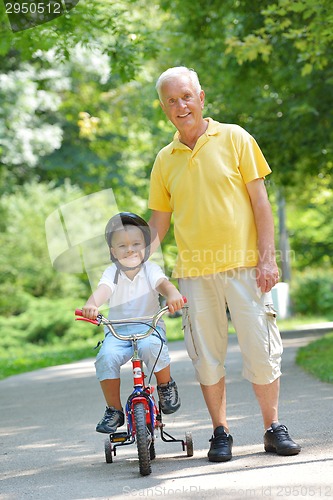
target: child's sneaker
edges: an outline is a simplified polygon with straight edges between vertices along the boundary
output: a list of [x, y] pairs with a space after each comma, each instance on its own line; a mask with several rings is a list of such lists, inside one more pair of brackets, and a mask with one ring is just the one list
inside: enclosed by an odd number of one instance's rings
[[180, 408], [181, 402], [178, 394], [178, 390], [176, 382], [171, 378], [170, 382], [166, 383], [167, 384], [158, 385], [157, 388], [159, 399], [161, 405], [161, 409], [164, 414], [171, 414], [175, 412]]
[[106, 433], [110, 434], [115, 432], [117, 428], [124, 424], [124, 414], [122, 410], [117, 410], [113, 407], [106, 407], [106, 409], [103, 417], [97, 425], [96, 430], [97, 432]]

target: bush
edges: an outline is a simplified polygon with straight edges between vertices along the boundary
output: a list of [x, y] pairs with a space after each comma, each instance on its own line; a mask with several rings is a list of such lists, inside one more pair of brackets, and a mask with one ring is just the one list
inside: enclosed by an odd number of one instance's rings
[[1, 228], [0, 237], [1, 256], [0, 254], [1, 282], [0, 315], [8, 317], [19, 314], [27, 309], [30, 296], [59, 298], [69, 296], [75, 297], [79, 294], [87, 294], [87, 288], [80, 275], [60, 273], [54, 270], [50, 261], [45, 232], [45, 221], [49, 214], [59, 206], [80, 196], [81, 191], [68, 183], [57, 188], [52, 184], [43, 184], [36, 181], [22, 186], [17, 186], [14, 192], [3, 195], [0, 201]]
[[328, 317], [333, 316], [333, 271], [330, 269], [311, 269], [294, 276], [291, 284], [291, 298], [293, 314], [312, 315], [327, 315]]
[[0, 316], [0, 327], [1, 331], [0, 344], [0, 352], [20, 347], [27, 348], [31, 345], [50, 346], [61, 343], [65, 345], [77, 340], [84, 341], [96, 336], [103, 338], [103, 330], [88, 324], [82, 325], [75, 322], [74, 309], [82, 304], [82, 299], [56, 299], [38, 298], [30, 297], [29, 305], [25, 312], [15, 316], [7, 317]]
[[31, 296], [26, 292], [20, 288], [16, 287], [15, 283], [11, 282], [1, 282], [0, 308], [0, 315], [7, 316], [13, 315], [17, 315], [22, 313], [28, 309]]

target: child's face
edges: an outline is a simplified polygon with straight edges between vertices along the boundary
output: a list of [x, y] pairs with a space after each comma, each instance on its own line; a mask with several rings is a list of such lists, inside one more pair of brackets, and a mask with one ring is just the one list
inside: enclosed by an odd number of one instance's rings
[[111, 249], [112, 255], [125, 267], [133, 268], [140, 265], [144, 259], [145, 245], [144, 237], [142, 232], [138, 227], [134, 226], [128, 225], [122, 230], [115, 231], [112, 236]]

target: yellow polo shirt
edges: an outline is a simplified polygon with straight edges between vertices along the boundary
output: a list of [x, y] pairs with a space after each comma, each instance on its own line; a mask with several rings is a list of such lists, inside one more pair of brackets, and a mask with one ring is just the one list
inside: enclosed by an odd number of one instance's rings
[[198, 140], [193, 150], [180, 142], [176, 133], [173, 141], [158, 153], [151, 174], [149, 209], [174, 213], [174, 229], [178, 252], [177, 260], [173, 274], [174, 277], [192, 277], [212, 274], [240, 267], [248, 267], [257, 265], [257, 234], [250, 200], [246, 187], [247, 183], [258, 178], [262, 178], [271, 172], [269, 167], [258, 145], [252, 136], [238, 125], [220, 123], [208, 118], [209, 125], [206, 131]]

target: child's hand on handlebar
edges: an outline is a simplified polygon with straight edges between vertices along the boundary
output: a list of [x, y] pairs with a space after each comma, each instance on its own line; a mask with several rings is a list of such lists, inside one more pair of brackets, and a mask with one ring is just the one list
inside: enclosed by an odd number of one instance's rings
[[99, 311], [97, 307], [93, 305], [88, 305], [86, 304], [82, 309], [82, 313], [83, 317], [94, 320], [96, 318], [99, 313]]
[[173, 290], [172, 290], [170, 294], [166, 297], [166, 303], [168, 307], [171, 314], [173, 314], [184, 306], [184, 300], [182, 296], [179, 291], [177, 289]]
[[157, 291], [166, 298], [166, 303], [168, 307], [171, 314], [172, 314], [179, 310], [184, 306], [185, 302], [183, 297], [176, 287], [170, 282], [165, 278], [161, 280], [156, 288]]

